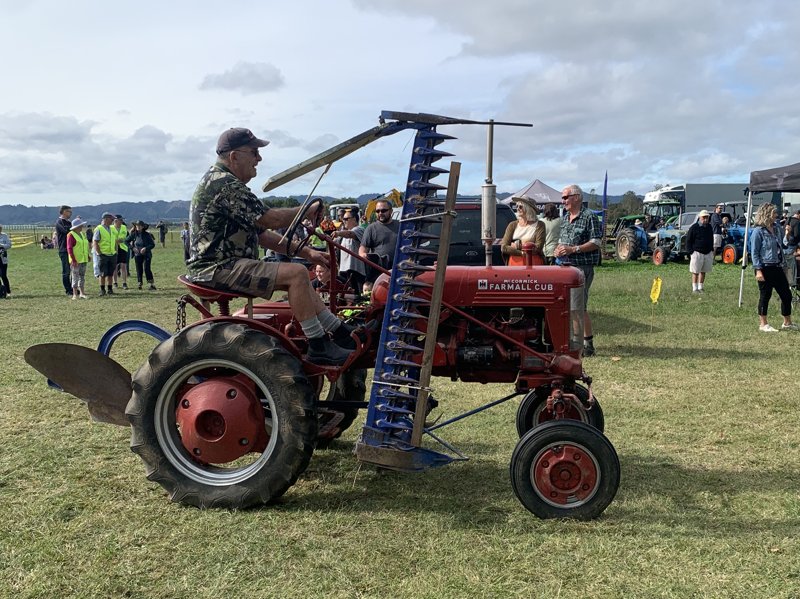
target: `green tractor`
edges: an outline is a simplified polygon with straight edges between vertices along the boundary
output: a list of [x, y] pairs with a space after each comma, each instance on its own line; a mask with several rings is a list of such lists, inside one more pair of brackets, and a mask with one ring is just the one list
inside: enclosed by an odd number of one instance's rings
[[636, 221], [641, 220], [643, 227], [650, 233], [657, 229], [674, 223], [681, 212], [681, 206], [678, 201], [670, 200], [655, 201], [645, 203], [641, 214], [626, 215], [617, 219], [610, 234], [606, 236], [606, 241], [612, 248], [609, 253], [621, 261], [625, 261], [638, 258], [641, 252], [631, 256], [623, 250], [630, 245], [629, 241], [635, 237], [633, 230]]

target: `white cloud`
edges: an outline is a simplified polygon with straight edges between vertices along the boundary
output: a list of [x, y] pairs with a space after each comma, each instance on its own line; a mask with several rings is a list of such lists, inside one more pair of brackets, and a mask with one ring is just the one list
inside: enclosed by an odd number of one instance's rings
[[202, 90], [210, 90], [219, 89], [233, 91], [238, 91], [244, 94], [253, 94], [276, 91], [285, 85], [284, 78], [279, 69], [272, 64], [264, 63], [257, 63], [239, 62], [231, 68], [220, 74], [210, 74], [205, 76], [199, 87]]
[[[253, 29], [219, 27], [218, 4], [205, 0], [109, 5], [101, 11], [91, 4], [41, 0], [15, 5], [0, 23], [0, 36], [8, 47], [21, 49], [5, 65], [0, 112], [0, 204], [56, 202], [84, 194], [97, 204], [107, 198], [186, 199], [214, 156], [216, 137], [228, 127], [245, 126], [273, 142], [265, 151], [254, 190], [270, 176], [375, 125], [382, 109], [533, 123], [533, 128], [496, 128], [494, 178], [501, 191], [513, 191], [537, 177], [555, 187], [576, 181], [588, 189], [601, 183], [607, 169], [612, 193], [649, 190], [655, 182], [698, 180], [746, 180], [750, 170], [800, 161], [800, 120], [795, 109], [800, 92], [800, 45], [793, 33], [800, 25], [800, 5], [784, 2], [657, 0], [653, 2], [576, 0], [570, 3], [512, 0], [483, 3], [446, 0], [433, 4], [415, 0], [313, 0], [276, 7], [249, 0], [238, 5]], [[354, 195], [404, 187], [412, 133], [381, 140], [341, 161], [324, 179], [319, 192], [328, 195]], [[441, 128], [459, 139], [442, 146], [462, 162], [461, 192], [478, 193], [485, 173], [486, 131], [482, 126]], [[282, 187], [276, 193], [308, 193], [317, 173]], [[30, 44], [33, 39], [47, 39], [49, 44]]]

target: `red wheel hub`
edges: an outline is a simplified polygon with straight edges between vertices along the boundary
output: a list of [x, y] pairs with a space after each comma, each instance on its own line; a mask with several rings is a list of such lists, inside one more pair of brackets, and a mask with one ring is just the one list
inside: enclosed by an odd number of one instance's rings
[[735, 262], [736, 254], [735, 248], [731, 247], [725, 247], [723, 251], [722, 258], [723, 263], [728, 264], [732, 264]]
[[233, 461], [252, 451], [261, 451], [265, 448], [268, 437], [265, 427], [265, 415], [252, 383], [246, 376], [215, 377], [193, 386], [180, 395], [176, 407], [176, 422], [179, 428], [183, 446], [198, 462], [222, 464]]
[[554, 408], [553, 410], [544, 409], [539, 413], [536, 424], [542, 424], [557, 419], [564, 419], [581, 421], [585, 421], [583, 413], [571, 400], [565, 400], [563, 404], [563, 410], [559, 415]]
[[550, 447], [541, 454], [535, 462], [532, 469], [533, 479], [537, 492], [549, 502], [561, 505], [566, 505], [584, 501], [592, 496], [595, 491], [598, 480], [597, 466], [589, 453], [584, 449], [575, 445], [564, 444]]

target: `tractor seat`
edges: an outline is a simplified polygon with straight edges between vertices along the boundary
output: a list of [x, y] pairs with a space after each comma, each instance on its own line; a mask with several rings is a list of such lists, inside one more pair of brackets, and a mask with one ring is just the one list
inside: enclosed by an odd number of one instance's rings
[[220, 316], [230, 316], [230, 301], [239, 298], [247, 298], [247, 313], [249, 318], [253, 318], [253, 302], [254, 296], [238, 292], [234, 292], [224, 291], [203, 285], [189, 280], [184, 274], [178, 277], [179, 282], [188, 288], [191, 293], [200, 299], [204, 307], [208, 310], [211, 304], [218, 303]]

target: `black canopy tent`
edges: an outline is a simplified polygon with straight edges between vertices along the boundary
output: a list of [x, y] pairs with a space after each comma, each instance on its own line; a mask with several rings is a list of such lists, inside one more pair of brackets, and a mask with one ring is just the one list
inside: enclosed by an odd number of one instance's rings
[[[747, 265], [750, 219], [752, 212], [753, 195], [764, 192], [800, 192], [800, 162], [791, 165], [758, 171], [752, 171], [750, 175], [750, 182], [748, 190], [748, 202], [744, 240], [744, 244], [738, 304], [740, 308], [742, 304], [744, 273]], [[781, 209], [778, 201], [777, 207]]]
[[792, 165], [764, 170], [751, 172], [750, 179], [749, 189], [751, 193], [770, 192], [800, 192], [800, 162]]

